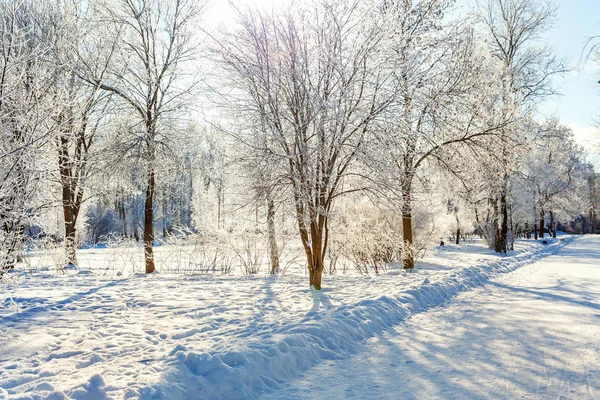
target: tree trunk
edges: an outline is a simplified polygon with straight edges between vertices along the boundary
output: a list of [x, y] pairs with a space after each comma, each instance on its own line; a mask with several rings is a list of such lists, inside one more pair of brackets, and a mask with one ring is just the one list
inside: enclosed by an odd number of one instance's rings
[[544, 219], [546, 215], [546, 213], [543, 208], [541, 209], [539, 217], [540, 217], [539, 224], [539, 238], [542, 239], [544, 238], [544, 227], [545, 223]]
[[552, 238], [556, 238], [556, 222], [554, 218], [554, 214], [552, 210], [549, 212], [550, 218], [550, 231], [552, 235]]
[[[507, 253], [508, 247], [508, 207], [506, 195], [506, 190], [503, 190], [500, 199], [500, 207], [502, 215], [502, 221], [500, 235], [500, 240], [501, 252], [505, 254]], [[506, 186], [506, 183], [503, 184]]]
[[[513, 211], [512, 206], [508, 206], [509, 229], [506, 233], [507, 250], [513, 251], [514, 249], [515, 231], [513, 219]], [[510, 236], [509, 234], [510, 231]]]
[[155, 175], [153, 165], [149, 166], [148, 178], [145, 202], [144, 217], [144, 249], [146, 273], [150, 273], [154, 272], [155, 268], [153, 253], [153, 201], [155, 185]]
[[324, 268], [322, 261], [318, 258], [313, 265], [313, 269], [309, 270], [309, 274], [310, 286], [317, 290], [321, 290], [322, 276], [322, 275]]
[[219, 188], [217, 190], [217, 229], [220, 230], [221, 228], [221, 196], [220, 185]]
[[[309, 276], [309, 285], [317, 290], [321, 290], [321, 280], [324, 267], [324, 255], [327, 249], [328, 233], [327, 223], [328, 221], [326, 216], [322, 214], [318, 215], [314, 215], [307, 209], [307, 205], [301, 201], [299, 193], [295, 191], [294, 195], [296, 206], [296, 217], [298, 229], [303, 247], [305, 251]], [[310, 219], [311, 223], [307, 227], [306, 219]], [[328, 206], [325, 210], [328, 211]]]
[[125, 207], [124, 203], [122, 199], [119, 199], [120, 212], [120, 216], [122, 220], [123, 224], [123, 236], [126, 237], [127, 237], [127, 216]]
[[545, 222], [545, 212], [543, 208], [542, 208], [540, 212], [539, 227], [539, 238], [542, 239], [544, 238]]
[[162, 235], [164, 239], [167, 235], [167, 206], [166, 189], [163, 188], [162, 193]]
[[[76, 244], [76, 223], [78, 207], [75, 206], [74, 201], [74, 196], [71, 184], [70, 176], [66, 176], [62, 175], [62, 202], [64, 218], [64, 226], [65, 236], [64, 240], [65, 248], [66, 261], [68, 265], [76, 266], [77, 264], [75, 244]], [[60, 168], [64, 171], [65, 167]]]
[[310, 277], [310, 285], [314, 287], [317, 290], [321, 290], [321, 281], [324, 268], [324, 255], [326, 243], [324, 236], [324, 229], [326, 221], [326, 217], [321, 214], [318, 217], [313, 219], [310, 225], [311, 235], [311, 243], [313, 263], [312, 273]]
[[502, 251], [501, 233], [500, 226], [500, 211], [498, 208], [498, 199], [494, 197], [493, 202], [494, 202], [493, 207], [493, 218], [494, 240], [494, 249], [496, 253], [501, 253]]
[[77, 266], [78, 264], [76, 256], [76, 235], [75, 218], [73, 214], [73, 207], [69, 206], [64, 206], [65, 241], [65, 248], [66, 260], [68, 265]]
[[402, 217], [403, 238], [404, 248], [404, 269], [411, 270], [414, 268], [414, 245], [412, 225], [412, 173], [406, 173], [402, 189], [403, 198], [402, 211], [401, 209]]
[[276, 274], [279, 270], [279, 252], [276, 239], [275, 218], [275, 209], [274, 202], [269, 192], [267, 200], [267, 220], [268, 240], [269, 252], [271, 264], [271, 269], [270, 274]]
[[[321, 290], [322, 275], [324, 268], [324, 252], [325, 248], [323, 238], [323, 229], [324, 225], [320, 224], [316, 221], [312, 221], [310, 225], [310, 240], [308, 235], [308, 231], [303, 221], [303, 215], [299, 215], [298, 218], [300, 235], [301, 237], [307, 259], [307, 266], [309, 274], [309, 285], [317, 290]], [[323, 215], [318, 218], [326, 223], [326, 219]]]
[[460, 243], [460, 236], [461, 232], [460, 227], [460, 223], [459, 218], [457, 213], [455, 213], [455, 217], [457, 225], [456, 236], [456, 245], [459, 245]]
[[402, 212], [403, 236], [404, 245], [405, 249], [404, 260], [404, 269], [410, 269], [414, 268], [413, 240], [412, 223], [411, 205], [405, 202]]
[[484, 236], [483, 233], [483, 229], [482, 229], [477, 208], [475, 206], [474, 210], [476, 225], [475, 233], [481, 238], [485, 237]]
[[[61, 176], [62, 196], [62, 203], [64, 219], [64, 229], [65, 235], [64, 240], [66, 260], [67, 265], [77, 266], [76, 249], [76, 224], [83, 193], [81, 188], [77, 188], [76, 178], [74, 178], [77, 174], [70, 165], [74, 163], [69, 155], [68, 138], [62, 134], [59, 139], [58, 148], [59, 156], [58, 160], [59, 164], [59, 171]], [[79, 165], [81, 160], [76, 158], [74, 162]]]

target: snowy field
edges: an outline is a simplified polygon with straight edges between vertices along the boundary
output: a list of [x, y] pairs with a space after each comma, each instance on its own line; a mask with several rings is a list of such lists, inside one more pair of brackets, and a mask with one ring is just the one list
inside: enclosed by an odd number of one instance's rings
[[[543, 397], [565, 390], [566, 397], [593, 398], [593, 383], [587, 393], [582, 388], [581, 362], [587, 363], [588, 378], [600, 381], [597, 368], [599, 336], [597, 298], [600, 285], [596, 268], [600, 237], [564, 238], [545, 245], [532, 241], [517, 242], [517, 251], [505, 258], [494, 254], [479, 241], [432, 250], [412, 274], [395, 269], [379, 275], [338, 274], [325, 276], [322, 293], [309, 292], [304, 272], [292, 269], [277, 277], [210, 274], [135, 274], [105, 268], [103, 250], [82, 250], [80, 258], [93, 257], [99, 265], [65, 273], [12, 271], [0, 295], [0, 398], [71, 399], [138, 398], [148, 399], [291, 398], [395, 398], [400, 388], [407, 397], [482, 397], [505, 398], [508, 392]], [[580, 325], [567, 324], [558, 335], [548, 331], [570, 307], [582, 307]], [[502, 329], [503, 321], [512, 318], [536, 323]], [[595, 337], [595, 348], [583, 347], [564, 361], [565, 354]], [[545, 288], [539, 291], [508, 287], [514, 283]], [[595, 331], [577, 328], [590, 321], [597, 323]], [[484, 365], [477, 366], [478, 357], [484, 358]], [[477, 299], [486, 294], [488, 304]], [[526, 265], [519, 272], [501, 276]], [[313, 387], [320, 387], [321, 392], [310, 393]], [[558, 309], [541, 310], [556, 304]]]

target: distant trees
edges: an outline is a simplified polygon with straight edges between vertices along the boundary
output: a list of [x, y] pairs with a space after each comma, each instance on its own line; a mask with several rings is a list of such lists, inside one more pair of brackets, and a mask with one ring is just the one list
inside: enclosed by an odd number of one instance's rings
[[[575, 144], [571, 130], [561, 125], [555, 120], [551, 120], [538, 127], [537, 134], [533, 141], [531, 150], [524, 158], [522, 164], [525, 182], [529, 185], [532, 197], [528, 202], [533, 205], [538, 214], [533, 217], [533, 221], [538, 221], [539, 238], [543, 238], [546, 231], [556, 238], [556, 226], [559, 215], [563, 217], [574, 217], [586, 208], [587, 178], [591, 173], [591, 167], [583, 161], [582, 150]], [[550, 220], [546, 223], [547, 216]]]
[[104, 206], [100, 202], [96, 202], [87, 208], [85, 216], [86, 217], [85, 228], [87, 236], [92, 243], [97, 243], [104, 237], [118, 230], [118, 220], [113, 210]]

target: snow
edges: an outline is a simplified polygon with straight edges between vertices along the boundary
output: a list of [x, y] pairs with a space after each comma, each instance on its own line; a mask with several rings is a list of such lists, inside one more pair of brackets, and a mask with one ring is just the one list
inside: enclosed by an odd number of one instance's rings
[[580, 238], [556, 255], [524, 267], [512, 273], [495, 277], [482, 287], [460, 294], [442, 307], [416, 315], [393, 329], [370, 339], [352, 356], [342, 361], [323, 362], [307, 374], [293, 381], [280, 391], [273, 393], [264, 399], [312, 399], [310, 389], [319, 386], [319, 398], [338, 399], [344, 398], [367, 399], [414, 399], [433, 398], [456, 399], [513, 399], [520, 398], [595, 399], [600, 396], [600, 264], [600, 236]]
[[[450, 245], [431, 251], [413, 274], [394, 269], [385, 274], [364, 276], [348, 274], [325, 276], [321, 293], [308, 290], [303, 272], [294, 270], [278, 277], [223, 275], [177, 275], [165, 273], [146, 275], [115, 269], [112, 275], [102, 265], [102, 249], [82, 250], [80, 258], [85, 259], [88, 250], [99, 264], [79, 272], [53, 273], [46, 270], [34, 273], [12, 272], [8, 285], [0, 295], [0, 398], [50, 398], [95, 399], [118, 398], [166, 399], [177, 398], [254, 398], [280, 394], [294, 399], [306, 381], [316, 385], [322, 371], [329, 371], [332, 384], [317, 397], [332, 398], [362, 396], [355, 388], [353, 394], [338, 391], [343, 380], [375, 379], [373, 374], [360, 373], [360, 361], [350, 366], [350, 359], [379, 354], [369, 347], [400, 337], [421, 347], [423, 333], [445, 333], [431, 324], [421, 332], [416, 321], [445, 309], [450, 298], [470, 295], [472, 289], [502, 281], [497, 277], [567, 249], [596, 245], [587, 238], [577, 239], [564, 250], [559, 250], [574, 239], [566, 237], [561, 241], [552, 239], [548, 245], [532, 241], [519, 241], [516, 253], [506, 257], [497, 256], [477, 241], [459, 246]], [[385, 356], [386, 349], [381, 348], [379, 374], [387, 374], [401, 358]], [[393, 333], [411, 326], [414, 331], [407, 337]], [[467, 332], [465, 328], [456, 328], [451, 332]], [[397, 377], [388, 383], [397, 385]]]

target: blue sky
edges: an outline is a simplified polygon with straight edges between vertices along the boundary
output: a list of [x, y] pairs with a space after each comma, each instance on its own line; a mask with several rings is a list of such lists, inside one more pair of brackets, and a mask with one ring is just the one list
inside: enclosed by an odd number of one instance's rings
[[553, 47], [558, 55], [566, 57], [570, 60], [570, 66], [578, 69], [571, 72], [561, 79], [557, 79], [562, 95], [548, 100], [540, 106], [540, 111], [545, 115], [557, 115], [562, 122], [572, 128], [580, 144], [590, 150], [593, 145], [600, 137], [593, 123], [600, 122], [600, 66], [600, 62], [594, 63], [590, 61], [586, 63], [581, 62], [583, 47], [587, 38], [596, 35], [600, 36], [600, 0], [563, 0], [555, 2], [559, 6], [558, 19], [553, 29], [547, 32], [543, 40]]

